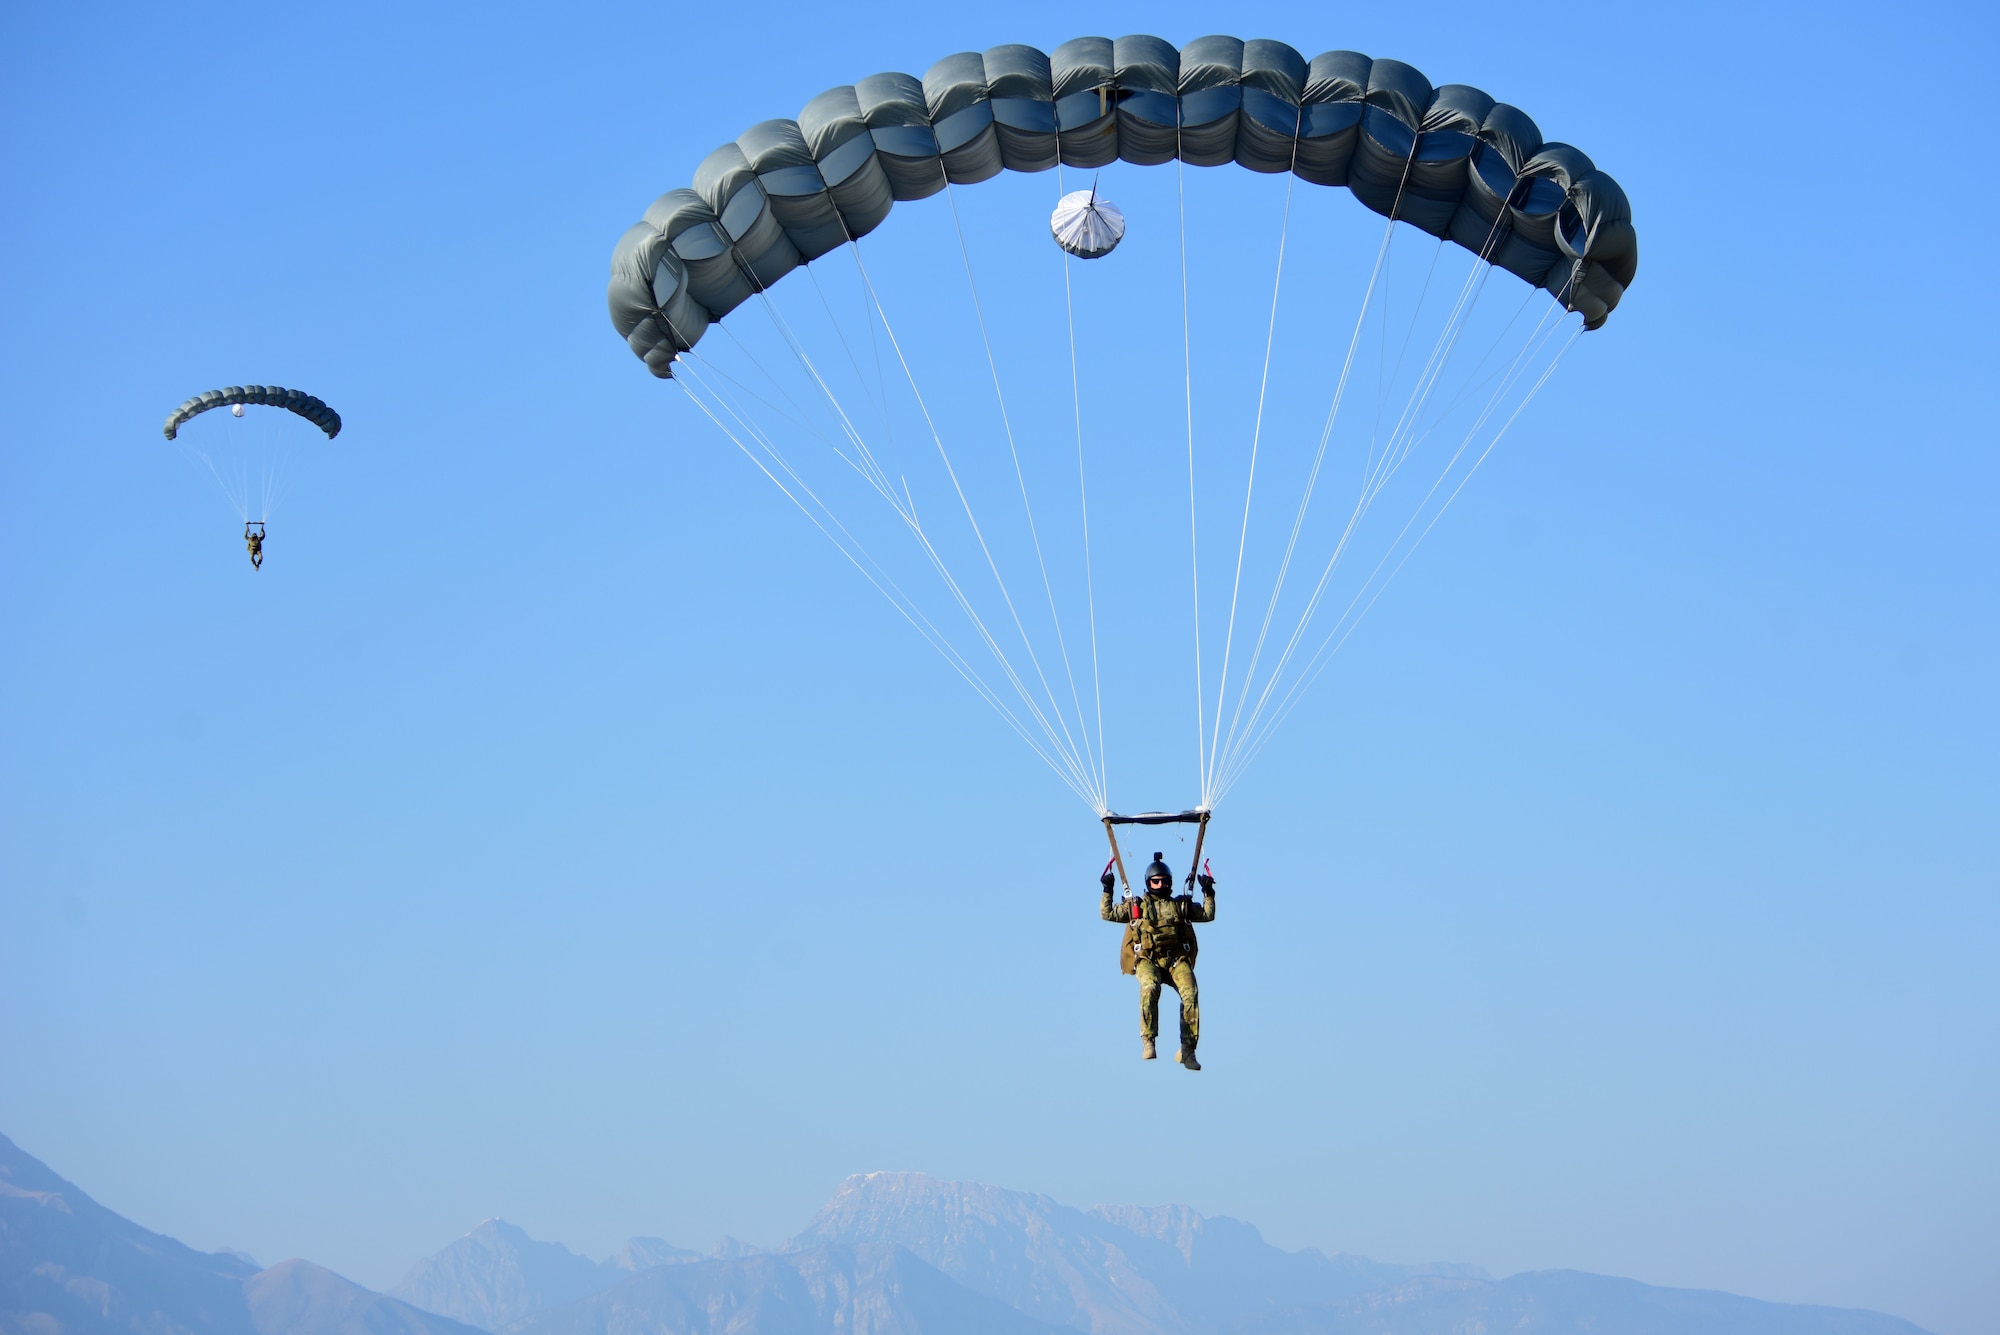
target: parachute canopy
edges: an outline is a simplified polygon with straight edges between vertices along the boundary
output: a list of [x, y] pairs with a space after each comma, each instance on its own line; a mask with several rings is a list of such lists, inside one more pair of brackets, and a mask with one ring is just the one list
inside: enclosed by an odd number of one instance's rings
[[1159, 37], [1075, 38], [1048, 54], [1024, 44], [947, 56], [920, 78], [887, 72], [821, 93], [793, 119], [762, 121], [705, 158], [691, 186], [662, 194], [614, 248], [608, 296], [613, 325], [656, 376], [669, 378], [674, 357], [700, 340], [709, 325], [793, 269], [877, 228], [897, 201], [924, 199], [949, 185], [981, 182], [1002, 172], [1181, 161], [1200, 167], [1236, 162], [1257, 173], [1291, 173], [1312, 184], [1347, 187], [1374, 211], [1458, 244], [1552, 294], [1593, 329], [1602, 325], [1637, 272], [1637, 243], [1626, 193], [1580, 150], [1544, 139], [1529, 115], [1465, 84], [1436, 85], [1407, 63], [1338, 50], [1307, 59], [1286, 43], [1211, 35], [1179, 49]]
[[1083, 259], [1094, 259], [1109, 254], [1123, 238], [1126, 226], [1124, 215], [1110, 200], [1100, 198], [1094, 188], [1064, 194], [1051, 216], [1050, 227], [1057, 244], [1071, 254]]
[[[1637, 273], [1637, 242], [1625, 193], [1577, 149], [1547, 141], [1526, 114], [1466, 85], [1435, 86], [1412, 66], [1338, 50], [1309, 59], [1281, 42], [1135, 36], [949, 55], [921, 77], [883, 73], [823, 93], [792, 119], [764, 120], [704, 158], [688, 186], [662, 194], [614, 247], [607, 299], [618, 334], [797, 508], [1028, 747], [1104, 821], [1115, 858], [1118, 826], [1196, 826], [1196, 852], [1216, 805], [1246, 771], [1588, 327], [1601, 327]], [[1112, 808], [1110, 752], [1144, 757], [1132, 772], [1160, 773], [1157, 715], [1193, 703], [1195, 802], [1187, 811]], [[1099, 171], [1144, 227], [1126, 239], [1123, 213], [1092, 189], [1068, 192], [1064, 168]], [[895, 202], [946, 196], [883, 227]], [[1185, 626], [1190, 654], [1160, 652]], [[1081, 264], [1120, 246], [1119, 265]], [[1183, 170], [1235, 163], [1256, 174]], [[1363, 209], [1312, 185], [1346, 187]], [[1045, 185], [1000, 174], [1055, 172]]]
[[248, 385], [208, 391], [190, 398], [173, 411], [166, 420], [162, 431], [168, 440], [176, 439], [179, 428], [193, 418], [214, 408], [229, 406], [240, 417], [240, 405], [264, 405], [286, 409], [320, 428], [330, 440], [337, 437], [342, 425], [341, 416], [320, 399], [300, 391], [274, 386]]

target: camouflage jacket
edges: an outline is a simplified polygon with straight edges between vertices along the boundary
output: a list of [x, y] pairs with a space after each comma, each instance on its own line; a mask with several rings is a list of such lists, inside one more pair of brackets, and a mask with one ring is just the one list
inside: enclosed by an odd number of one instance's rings
[[1103, 920], [1123, 924], [1126, 929], [1121, 946], [1121, 971], [1128, 974], [1136, 972], [1136, 961], [1142, 958], [1168, 965], [1181, 958], [1193, 962], [1199, 950], [1193, 923], [1214, 921], [1215, 897], [1213, 889], [1206, 890], [1199, 905], [1190, 895], [1175, 896], [1151, 893], [1114, 899], [1111, 890], [1102, 892], [1101, 913]]

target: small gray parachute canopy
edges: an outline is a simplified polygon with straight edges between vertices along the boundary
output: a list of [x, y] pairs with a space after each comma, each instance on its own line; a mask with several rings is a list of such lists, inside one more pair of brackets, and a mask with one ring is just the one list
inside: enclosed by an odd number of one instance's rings
[[1637, 273], [1637, 242], [1626, 193], [1580, 150], [1545, 140], [1529, 115], [1465, 84], [1435, 85], [1407, 63], [1336, 50], [1308, 59], [1283, 42], [1210, 36], [1177, 48], [1156, 36], [1074, 38], [1049, 54], [1022, 44], [948, 56], [922, 76], [886, 72], [824, 92], [792, 119], [764, 120], [709, 155], [696, 170], [692, 187], [667, 191], [614, 249], [608, 295], [612, 324], [657, 377], [670, 377], [674, 358], [700, 340], [708, 326], [794, 269], [878, 228], [895, 204], [1014, 171], [1101, 167], [1117, 159], [1136, 164], [1238, 165], [1350, 190], [1370, 209], [1460, 245], [1551, 294], [1591, 329], [1601, 326]]
[[179, 428], [191, 419], [214, 408], [244, 404], [271, 406], [288, 410], [320, 428], [330, 440], [337, 437], [342, 425], [341, 416], [320, 399], [300, 391], [274, 386], [248, 385], [208, 391], [190, 398], [173, 411], [166, 420], [162, 431], [168, 440], [176, 439]]

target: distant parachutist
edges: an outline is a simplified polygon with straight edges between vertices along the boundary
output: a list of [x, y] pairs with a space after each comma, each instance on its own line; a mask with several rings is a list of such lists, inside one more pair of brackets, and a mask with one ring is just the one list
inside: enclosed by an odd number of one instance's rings
[[230, 412], [232, 416], [239, 418], [244, 417], [244, 405], [239, 403], [231, 406]]
[[264, 525], [262, 521], [248, 521], [245, 525], [244, 535], [253, 569], [260, 570], [263, 557]]

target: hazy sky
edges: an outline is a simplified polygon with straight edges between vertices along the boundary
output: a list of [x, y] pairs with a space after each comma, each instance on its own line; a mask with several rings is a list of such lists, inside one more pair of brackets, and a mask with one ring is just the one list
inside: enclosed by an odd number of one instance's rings
[[[899, 1167], [1041, 1191], [1071, 1203], [1177, 1201], [1256, 1222], [1275, 1243], [1514, 1269], [1572, 1267], [1780, 1300], [1883, 1308], [1950, 1335], [1990, 1330], [2000, 1305], [2000, 983], [1995, 982], [1996, 488], [1986, 236], [1999, 164], [1986, 126], [1996, 25], [1985, 8], [1329, 9], [1252, 4], [861, 8], [20, 6], [0, 20], [0, 137], [6, 173], [0, 391], [0, 1129], [115, 1209], [197, 1246], [311, 1258], [376, 1287], [490, 1214], [599, 1256], [630, 1234], [782, 1241], [849, 1172]], [[1390, 56], [1517, 103], [1618, 176], [1635, 203], [1643, 268], [1608, 329], [1585, 338], [1224, 807], [1211, 837], [1224, 911], [1203, 937], [1204, 1073], [1137, 1061], [1131, 993], [1095, 907], [1101, 828], [735, 451], [622, 347], [604, 316], [606, 257], [621, 231], [719, 142], [836, 84], [991, 44], [1145, 30], [1179, 41], [1217, 29]], [[254, 576], [221, 495], [157, 434], [167, 409], [198, 389], [255, 380], [320, 392], [348, 423], [303, 473]], [[1187, 803], [1193, 733], [1173, 665], [1120, 695], [1117, 805]], [[1139, 552], [1177, 455], [1106, 476], [1092, 500]], [[1153, 633], [1149, 598], [1180, 576], [1185, 510], [1161, 509], [1161, 581], [1106, 593], [1106, 621], [1126, 649]], [[1133, 186], [1134, 245], [1173, 225]]]

